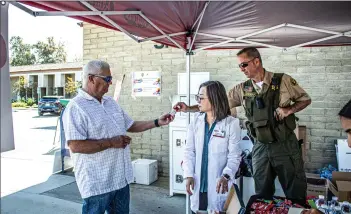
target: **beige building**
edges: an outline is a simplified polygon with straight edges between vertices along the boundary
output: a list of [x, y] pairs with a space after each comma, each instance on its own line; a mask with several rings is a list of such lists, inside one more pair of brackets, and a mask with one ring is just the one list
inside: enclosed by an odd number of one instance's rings
[[[307, 144], [306, 171], [313, 171], [328, 164], [336, 164], [334, 139], [346, 136], [341, 128], [337, 114], [340, 109], [351, 97], [351, 46], [337, 46], [333, 47], [320, 47], [298, 48], [287, 51], [265, 48], [259, 49], [262, 55], [264, 68], [273, 72], [283, 72], [293, 76], [297, 81], [309, 94], [312, 98], [312, 104], [305, 110], [297, 114], [300, 125], [307, 126]], [[160, 114], [171, 110], [170, 96], [177, 94], [177, 75], [186, 71], [186, 59], [183, 51], [175, 48], [169, 48], [156, 49], [153, 42], [137, 43], [122, 33], [93, 25], [84, 23], [84, 63], [93, 59], [102, 59], [110, 63], [114, 80], [121, 79], [124, 73], [126, 76], [119, 101], [123, 109], [135, 120], [148, 120], [157, 118]], [[246, 79], [242, 72], [240, 72], [236, 58], [237, 50], [212, 50], [210, 51], [201, 51], [192, 56], [191, 65], [191, 72], [210, 72], [210, 80], [217, 80], [222, 82], [227, 90]], [[169, 176], [169, 131], [166, 127], [154, 129], [138, 134], [133, 134], [132, 151], [132, 158], [150, 158], [158, 160], [160, 175]], [[131, 73], [137, 71], [160, 71], [162, 76], [161, 99], [147, 97], [135, 98], [131, 97]], [[113, 95], [114, 89], [113, 83], [109, 91], [109, 95]], [[244, 117], [242, 109], [238, 108], [240, 117]]]
[[[81, 81], [82, 77], [82, 62], [73, 62], [75, 63], [53, 64], [46, 64], [23, 66], [18, 66], [10, 67], [10, 71], [11, 87], [17, 82], [22, 75], [25, 79], [27, 84], [26, 86], [36, 88], [37, 90], [33, 92], [33, 97], [37, 100], [43, 96], [51, 95], [64, 96], [68, 96], [65, 92], [65, 85], [67, 81], [67, 77], [71, 77], [73, 81]], [[17, 101], [18, 95], [11, 88], [12, 94], [12, 99]]]

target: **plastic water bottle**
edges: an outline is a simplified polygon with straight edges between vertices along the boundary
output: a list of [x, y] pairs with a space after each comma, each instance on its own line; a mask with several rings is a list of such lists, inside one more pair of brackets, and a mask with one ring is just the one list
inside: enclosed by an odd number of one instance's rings
[[339, 206], [338, 197], [334, 196], [333, 195], [331, 202], [331, 204], [335, 206]]
[[336, 206], [334, 209], [334, 214], [342, 214], [341, 209], [341, 207], [340, 206]]
[[325, 214], [329, 214], [328, 206], [326, 204], [322, 204], [318, 209], [320, 211]]
[[324, 195], [319, 195], [319, 197], [316, 202], [317, 209], [318, 208], [319, 208], [323, 205], [325, 204], [325, 199]]
[[335, 212], [335, 205], [333, 204], [330, 203], [332, 202], [328, 201], [328, 205], [329, 209], [328, 212], [329, 210], [329, 214], [334, 214]]
[[346, 201], [344, 201], [341, 206], [341, 210], [342, 214], [350, 214], [351, 212], [351, 210], [350, 203]]

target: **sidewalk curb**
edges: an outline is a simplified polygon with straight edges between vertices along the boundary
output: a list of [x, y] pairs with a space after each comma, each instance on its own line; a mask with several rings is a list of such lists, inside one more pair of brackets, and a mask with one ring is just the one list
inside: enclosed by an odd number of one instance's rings
[[37, 108], [33, 107], [35, 108], [30, 107], [32, 108], [17, 107], [12, 107], [12, 110], [37, 110]]

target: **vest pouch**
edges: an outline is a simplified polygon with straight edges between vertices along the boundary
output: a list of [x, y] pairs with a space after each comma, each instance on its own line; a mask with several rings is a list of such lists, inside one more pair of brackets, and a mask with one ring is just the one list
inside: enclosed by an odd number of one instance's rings
[[[247, 134], [252, 138], [256, 138], [255, 129], [253, 127], [253, 123], [249, 122], [251, 121], [246, 121], [245, 124], [246, 130], [247, 128]], [[253, 142], [254, 144], [254, 141]]]
[[296, 128], [296, 118], [294, 114], [293, 114], [289, 115], [289, 116], [285, 118], [285, 124], [288, 129], [292, 131], [294, 131]]
[[269, 122], [268, 120], [259, 120], [261, 121], [257, 121], [253, 122], [253, 127], [255, 131], [256, 137], [257, 140], [262, 143], [271, 143], [275, 141], [275, 139], [272, 132], [270, 127]]

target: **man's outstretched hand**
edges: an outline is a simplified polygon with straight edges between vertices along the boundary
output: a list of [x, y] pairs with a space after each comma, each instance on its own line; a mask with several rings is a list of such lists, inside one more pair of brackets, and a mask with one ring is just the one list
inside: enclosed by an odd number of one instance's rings
[[174, 120], [174, 116], [168, 113], [167, 114], [161, 115], [158, 120], [158, 124], [161, 126], [167, 125], [173, 121]]

